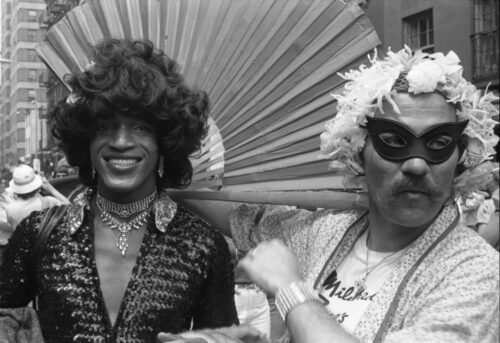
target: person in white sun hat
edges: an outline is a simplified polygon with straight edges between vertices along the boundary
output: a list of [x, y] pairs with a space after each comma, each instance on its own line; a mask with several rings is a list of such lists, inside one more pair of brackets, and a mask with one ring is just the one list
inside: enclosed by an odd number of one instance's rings
[[36, 174], [33, 168], [27, 165], [20, 165], [14, 169], [12, 178], [9, 184], [9, 190], [15, 194], [15, 200], [6, 205], [7, 219], [13, 231], [18, 224], [33, 211], [40, 211], [44, 209], [69, 203], [68, 199], [51, 185], [47, 180], [43, 179], [40, 175]]

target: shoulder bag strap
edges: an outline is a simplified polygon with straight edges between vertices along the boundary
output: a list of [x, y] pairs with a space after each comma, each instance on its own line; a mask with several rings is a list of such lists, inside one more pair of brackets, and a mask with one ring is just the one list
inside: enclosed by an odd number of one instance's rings
[[51, 233], [65, 213], [68, 205], [62, 205], [49, 208], [41, 222], [37, 237], [34, 244], [30, 269], [30, 275], [31, 281], [35, 287], [33, 306], [37, 309], [36, 298], [36, 277], [38, 264], [43, 254], [46, 244]]

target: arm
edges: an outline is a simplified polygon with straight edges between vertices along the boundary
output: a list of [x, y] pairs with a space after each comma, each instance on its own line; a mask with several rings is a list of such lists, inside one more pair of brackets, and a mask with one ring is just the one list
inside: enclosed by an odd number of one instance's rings
[[500, 227], [499, 212], [497, 211], [492, 214], [488, 223], [481, 223], [477, 225], [479, 235], [481, 235], [491, 246], [495, 247], [499, 241], [500, 237]]
[[289, 242], [296, 232], [302, 231], [310, 225], [307, 224], [314, 220], [315, 212], [299, 209], [289, 206], [238, 203], [222, 201], [208, 200], [179, 199], [174, 196], [172, 199], [183, 205], [192, 212], [208, 222], [226, 236], [233, 238], [236, 247], [241, 250], [246, 251], [261, 241], [276, 238]]
[[491, 245], [495, 247], [499, 240], [500, 233], [499, 220], [499, 213], [494, 199], [486, 199], [477, 210], [477, 222], [476, 226], [478, 234], [481, 236]]
[[223, 234], [231, 238], [231, 234], [229, 221], [229, 217], [236, 203], [230, 202], [210, 200], [202, 200], [182, 199], [172, 196], [173, 200], [181, 204], [195, 214], [206, 221], [219, 230]]
[[157, 343], [163, 343], [169, 342], [172, 343], [214, 343], [212, 342], [221, 343], [269, 343], [269, 341], [257, 330], [249, 326], [243, 325], [238, 326], [233, 326], [220, 328], [212, 330], [204, 330], [190, 331], [179, 334], [159, 333], [157, 337]]
[[68, 199], [62, 194], [53, 186], [45, 179], [44, 179], [41, 187], [43, 191], [49, 195], [53, 196], [55, 198], [59, 201], [61, 205], [66, 205], [70, 203]]
[[[288, 285], [293, 282], [302, 281], [295, 258], [291, 251], [280, 240], [271, 240], [273, 241], [262, 242], [240, 262], [239, 267], [243, 268], [258, 285], [268, 294], [274, 297], [279, 289]], [[307, 301], [291, 309], [288, 313], [286, 319], [286, 324], [295, 343], [326, 343], [339, 342], [352, 343], [359, 342], [356, 338], [344, 331], [334, 318], [332, 318], [319, 301]], [[273, 264], [268, 262], [273, 260]]]
[[26, 306], [32, 300], [34, 289], [29, 281], [30, 277], [30, 268], [33, 245], [35, 237], [35, 230], [31, 230], [33, 226], [40, 222], [40, 217], [31, 215], [23, 220], [18, 226], [11, 237], [3, 253], [3, 261], [0, 265], [0, 307], [21, 307]]
[[310, 301], [297, 306], [289, 312], [285, 321], [294, 343], [330, 343], [334, 342], [351, 343], [360, 343], [355, 337], [347, 333], [331, 316], [325, 309], [322, 304], [318, 302]]

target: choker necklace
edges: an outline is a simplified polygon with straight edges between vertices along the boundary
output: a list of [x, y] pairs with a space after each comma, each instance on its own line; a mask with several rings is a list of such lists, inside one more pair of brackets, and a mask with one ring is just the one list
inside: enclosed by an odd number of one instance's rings
[[157, 194], [156, 189], [152, 194], [145, 198], [135, 202], [122, 204], [123, 203], [116, 203], [108, 200], [104, 198], [97, 192], [97, 202], [100, 207], [101, 208], [110, 213], [115, 214], [122, 219], [126, 219], [135, 214], [143, 211], [148, 208], [151, 202], [156, 198]]
[[[146, 223], [154, 200], [157, 194], [155, 190], [153, 194], [142, 200], [132, 203], [136, 207], [128, 211], [134, 214], [140, 212], [135, 218], [124, 222], [114, 217], [112, 213], [116, 212], [112, 210], [128, 206], [130, 204], [118, 204], [105, 199], [98, 194], [97, 197], [97, 206], [99, 210], [102, 221], [112, 230], [116, 230], [119, 232], [117, 244], [118, 249], [121, 251], [122, 256], [125, 256], [128, 245], [128, 240], [130, 233], [133, 229], [137, 230]], [[136, 210], [139, 202], [142, 209]], [[123, 218], [120, 214], [116, 213], [119, 217]]]
[[362, 292], [367, 290], [366, 281], [369, 275], [380, 265], [385, 261], [400, 251], [400, 250], [392, 252], [392, 253], [388, 255], [378, 262], [372, 267], [368, 270], [369, 255], [369, 251], [368, 244], [370, 236], [370, 232], [368, 230], [366, 242], [366, 246], [367, 250], [366, 251], [365, 272], [363, 277], [355, 282], [355, 286]]

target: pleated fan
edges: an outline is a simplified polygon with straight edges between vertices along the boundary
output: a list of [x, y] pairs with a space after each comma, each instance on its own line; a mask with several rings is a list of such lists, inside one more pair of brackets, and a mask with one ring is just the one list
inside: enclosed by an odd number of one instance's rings
[[[205, 199], [237, 200], [292, 204], [302, 206], [343, 208], [357, 206], [357, 196], [336, 191], [342, 188], [340, 175], [335, 176], [328, 169], [328, 161], [320, 159], [319, 138], [324, 122], [336, 114], [336, 102], [330, 93], [339, 92], [345, 81], [337, 74], [357, 67], [380, 42], [372, 25], [362, 10], [353, 1], [327, 0], [89, 0], [67, 13], [64, 18], [49, 29], [43, 43], [36, 48], [39, 55], [61, 80], [65, 74], [83, 70], [90, 61], [91, 47], [104, 37], [139, 39], [147, 38], [179, 63], [187, 83], [208, 92], [212, 106], [210, 128], [201, 152], [192, 158], [194, 172], [192, 185], [181, 196]], [[219, 191], [205, 191], [208, 187]]]

